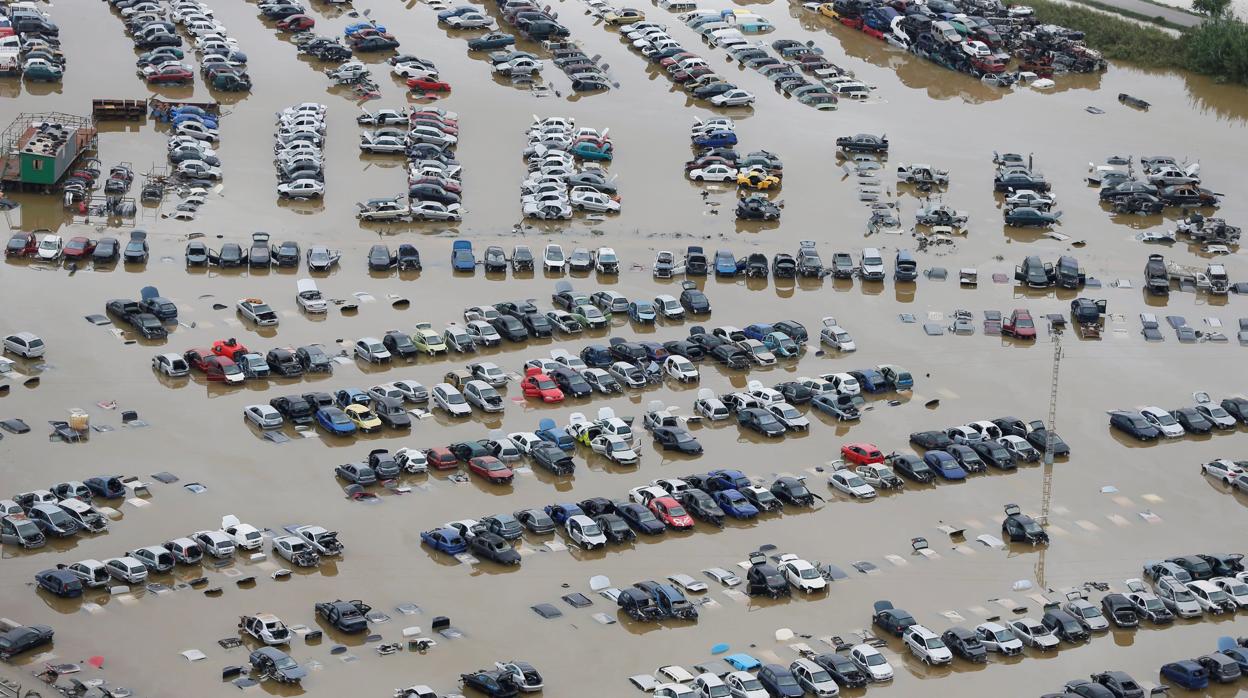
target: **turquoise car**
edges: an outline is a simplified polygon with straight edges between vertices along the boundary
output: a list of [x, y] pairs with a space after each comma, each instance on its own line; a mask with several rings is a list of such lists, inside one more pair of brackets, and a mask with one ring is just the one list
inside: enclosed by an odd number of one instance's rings
[[791, 338], [786, 334], [782, 332], [771, 332], [764, 337], [763, 342], [764, 346], [774, 354], [778, 356], [787, 357], [796, 356], [800, 351], [799, 345]]
[[571, 151], [574, 155], [585, 160], [602, 161], [609, 161], [613, 159], [612, 146], [610, 142], [581, 141], [572, 146]]

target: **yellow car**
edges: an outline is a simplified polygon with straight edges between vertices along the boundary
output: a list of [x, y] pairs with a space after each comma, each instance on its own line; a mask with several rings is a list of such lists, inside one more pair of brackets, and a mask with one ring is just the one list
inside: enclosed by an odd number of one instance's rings
[[374, 432], [382, 428], [382, 422], [375, 413], [365, 406], [357, 404], [350, 404], [344, 408], [344, 411], [353, 424], [360, 430], [366, 432]]
[[641, 10], [627, 8], [612, 11], [607, 13], [603, 18], [607, 24], [616, 25], [623, 25], [637, 23], [645, 20], [645, 14]]
[[833, 3], [824, 3], [818, 6], [819, 13], [826, 17], [833, 19], [838, 19], [840, 16], [834, 7]]
[[738, 186], [761, 190], [779, 188], [781, 183], [780, 178], [760, 170], [752, 170], [738, 174], [737, 181]]

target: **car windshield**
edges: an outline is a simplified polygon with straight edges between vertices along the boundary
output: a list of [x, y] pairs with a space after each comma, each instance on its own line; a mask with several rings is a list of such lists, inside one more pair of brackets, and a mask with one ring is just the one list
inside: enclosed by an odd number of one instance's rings
[[1165, 426], [1177, 425], [1177, 420], [1168, 413], [1161, 412], [1159, 413], [1150, 413], [1150, 416], [1153, 416], [1160, 425]]
[[1102, 615], [1099, 609], [1094, 606], [1086, 605], [1075, 609], [1077, 614], [1083, 618], [1087, 619], [1092, 618], [1101, 617]]
[[547, 248], [546, 253], [546, 259], [553, 261], [563, 261], [564, 257], [561, 249], [557, 248]]
[[680, 505], [666, 507], [669, 515], [674, 517], [685, 516], [687, 515], [686, 511]]
[[1209, 601], [1220, 604], [1224, 603], [1230, 599], [1225, 592], [1221, 590], [1212, 590], [1207, 593]]
[[346, 416], [345, 414], [340, 413], [336, 413], [331, 415], [331, 419], [332, 423], [340, 425], [350, 424], [350, 420]]
[[1237, 583], [1231, 583], [1227, 585], [1227, 592], [1235, 596], [1243, 596], [1248, 595], [1248, 585]]
[[1207, 409], [1209, 415], [1215, 418], [1222, 418], [1229, 417], [1228, 413], [1220, 407], [1216, 406], [1208, 406]]
[[1042, 530], [1040, 526], [1033, 520], [1029, 521], [1025, 521], [1022, 525], [1024, 530], [1025, 531], [1030, 534], [1040, 533]]
[[583, 524], [581, 528], [584, 535], [591, 536], [601, 535], [601, 530], [597, 524]]
[[994, 633], [995, 638], [999, 643], [1003, 643], [1013, 641], [1017, 639], [1012, 630], [1008, 628], [1002, 628]]
[[864, 480], [857, 476], [847, 476], [845, 479], [847, 485], [851, 487], [863, 487], [867, 485]]
[[449, 393], [445, 395], [445, 399], [448, 404], [464, 404], [464, 398], [460, 393], [456, 392], [454, 393]]
[[1033, 328], [1034, 326], [1033, 321], [1029, 318], [1018, 318], [1016, 321], [1016, 326], [1020, 328]]
[[1159, 599], [1153, 598], [1143, 599], [1143, 604], [1148, 611], [1156, 611], [1164, 608], [1164, 604]]
[[881, 654], [875, 653], [864, 656], [865, 662], [868, 666], [879, 666], [887, 663], [885, 659]]
[[800, 571], [800, 577], [803, 579], [815, 579], [820, 577], [819, 573], [812, 567], [810, 568], [805, 568]]
[[926, 638], [925, 643], [926, 647], [930, 649], [941, 649], [946, 647], [945, 643], [939, 638], [936, 637]]
[[231, 375], [238, 375], [242, 373], [242, 369], [236, 364], [231, 363], [224, 366], [222, 370], [223, 374], [228, 376]]

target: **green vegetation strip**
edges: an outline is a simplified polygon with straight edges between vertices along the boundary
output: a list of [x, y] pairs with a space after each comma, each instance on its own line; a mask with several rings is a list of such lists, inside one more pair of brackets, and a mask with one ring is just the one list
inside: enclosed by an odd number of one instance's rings
[[[1185, 69], [1212, 76], [1224, 81], [1248, 85], [1248, 25], [1229, 15], [1207, 20], [1200, 25], [1185, 31], [1177, 38], [1155, 27], [1145, 26], [1089, 8], [1056, 3], [1048, 0], [1029, 0], [1040, 22], [1062, 25], [1084, 32], [1088, 45], [1102, 52], [1106, 58], [1130, 62], [1146, 67]], [[1101, 5], [1095, 0], [1079, 0], [1093, 6]], [[1151, 17], [1143, 20], [1166, 26]], [[1127, 14], [1118, 9], [1106, 7], [1110, 11]]]

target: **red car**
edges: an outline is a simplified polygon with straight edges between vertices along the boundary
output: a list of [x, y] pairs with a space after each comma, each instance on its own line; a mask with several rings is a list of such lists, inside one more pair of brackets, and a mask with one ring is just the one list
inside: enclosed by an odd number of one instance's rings
[[857, 442], [843, 445], [841, 450], [841, 454], [844, 460], [853, 464], [859, 465], [879, 463], [883, 463], [885, 458], [883, 454], [878, 447], [873, 444], [864, 442]]
[[447, 447], [435, 447], [425, 450], [428, 466], [440, 470], [448, 470], [458, 468], [459, 463], [457, 458]]
[[679, 529], [691, 529], [694, 525], [694, 520], [673, 497], [658, 497], [651, 500], [648, 506], [655, 515], [665, 524], [669, 527]]
[[144, 75], [145, 79], [148, 83], [159, 84], [180, 84], [193, 81], [194, 75], [192, 72], [178, 65], [166, 65]]
[[251, 353], [245, 345], [243, 345], [233, 338], [223, 340], [218, 340], [213, 343], [211, 353], [218, 356], [222, 356], [236, 361], [242, 356], [246, 354]]
[[431, 126], [451, 135], [458, 135], [459, 131], [458, 123], [418, 115], [414, 115], [409, 118], [409, 124], [412, 126], [424, 125]]
[[453, 180], [434, 177], [423, 177], [409, 180], [409, 188], [421, 184], [429, 184], [437, 186], [451, 193], [461, 193], [461, 184]]
[[37, 251], [38, 242], [34, 234], [29, 232], [15, 232], [6, 245], [5, 257], [23, 257], [35, 254]]
[[1034, 322], [1028, 310], [1024, 309], [1015, 309], [1008, 318], [1003, 321], [1001, 330], [1002, 334], [1015, 337], [1021, 339], [1036, 339], [1036, 330]]
[[64, 247], [62, 254], [67, 259], [82, 259], [90, 255], [94, 250], [96, 245], [94, 241], [86, 237], [78, 236], [70, 239]]
[[470, 472], [486, 479], [494, 484], [510, 484], [514, 476], [513, 471], [495, 457], [491, 456], [483, 456], [470, 459], [468, 466]]
[[415, 77], [407, 79], [407, 86], [413, 90], [428, 92], [447, 92], [451, 91], [451, 86], [447, 83], [442, 81], [426, 78]]
[[207, 380], [211, 382], [237, 382], [241, 380], [242, 370], [230, 358], [215, 355], [203, 348], [188, 349], [184, 354], [184, 358], [192, 369], [202, 372]]
[[554, 381], [537, 367], [530, 367], [522, 383], [524, 397], [540, 397], [545, 403], [554, 403], [563, 402], [564, 394]]
[[285, 18], [277, 22], [276, 27], [283, 30], [299, 32], [310, 29], [315, 26], [315, 20], [307, 15], [297, 14]]

